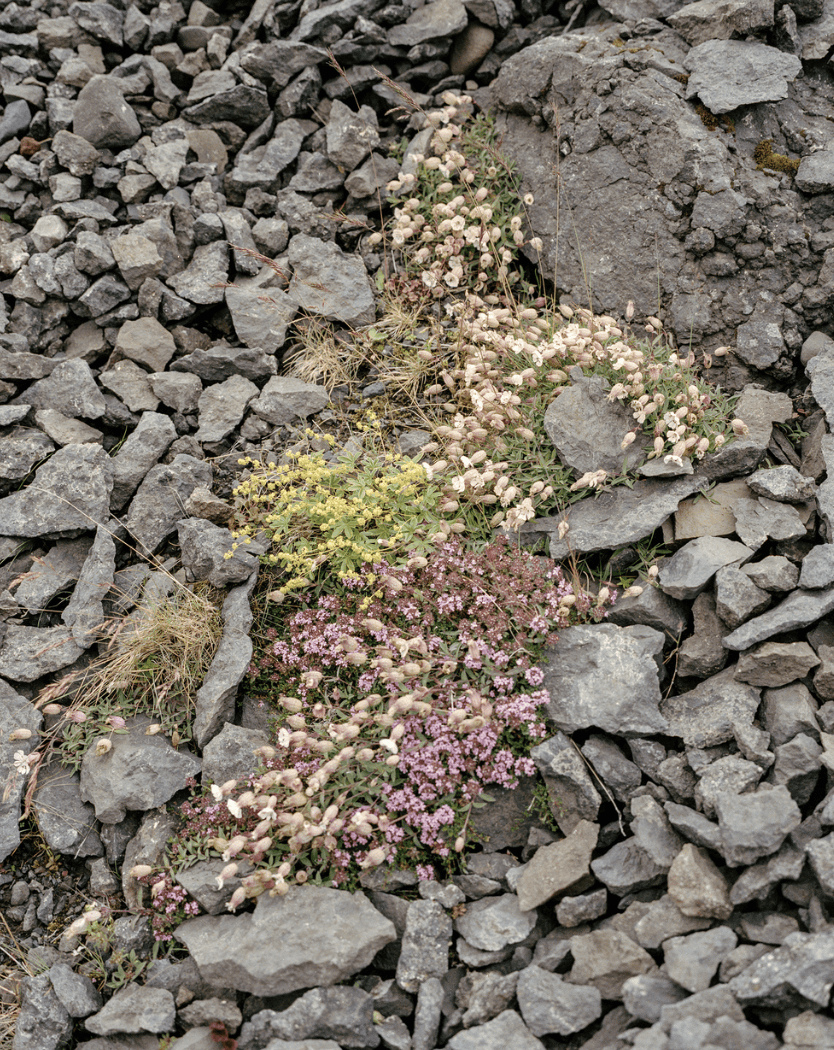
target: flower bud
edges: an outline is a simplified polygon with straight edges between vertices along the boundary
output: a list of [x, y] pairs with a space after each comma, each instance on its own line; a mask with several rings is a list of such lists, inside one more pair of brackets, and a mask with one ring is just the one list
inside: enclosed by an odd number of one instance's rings
[[10, 733], [8, 738], [10, 741], [27, 740], [31, 738], [33, 734], [31, 730], [23, 728], [17, 728]]
[[151, 874], [153, 870], [151, 866], [144, 864], [139, 864], [133, 866], [129, 871], [130, 876], [135, 879], [139, 879], [147, 876]]

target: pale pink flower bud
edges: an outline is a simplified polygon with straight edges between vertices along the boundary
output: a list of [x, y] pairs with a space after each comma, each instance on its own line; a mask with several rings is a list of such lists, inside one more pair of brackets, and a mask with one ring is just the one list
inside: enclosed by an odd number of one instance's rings
[[8, 739], [11, 741], [26, 740], [30, 739], [33, 735], [31, 730], [23, 728], [18, 728], [11, 732]]
[[246, 891], [243, 887], [238, 887], [233, 893], [226, 907], [230, 911], [235, 911], [241, 904], [245, 902], [247, 896]]
[[153, 870], [151, 866], [143, 864], [139, 864], [132, 867], [129, 872], [130, 876], [137, 879], [150, 875]]
[[94, 753], [96, 757], [102, 756], [111, 750], [112, 744], [110, 740], [105, 738], [103, 738], [96, 741]]
[[45, 706], [42, 710], [44, 714], [51, 715], [59, 715], [64, 713], [64, 709], [60, 704], [50, 703]]

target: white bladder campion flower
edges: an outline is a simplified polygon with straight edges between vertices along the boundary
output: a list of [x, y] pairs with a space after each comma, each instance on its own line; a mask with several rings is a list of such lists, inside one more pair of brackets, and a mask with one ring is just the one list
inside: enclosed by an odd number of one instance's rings
[[25, 777], [30, 773], [29, 758], [22, 750], [17, 750], [13, 756], [13, 760], [15, 771], [20, 775]]

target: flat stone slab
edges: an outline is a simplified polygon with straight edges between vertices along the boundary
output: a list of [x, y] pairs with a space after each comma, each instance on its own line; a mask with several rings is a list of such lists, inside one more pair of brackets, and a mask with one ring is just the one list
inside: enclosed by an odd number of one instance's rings
[[[522, 543], [527, 536], [532, 540], [550, 534], [550, 557], [561, 561], [573, 552], [578, 554], [618, 547], [644, 538], [649, 535], [673, 514], [682, 500], [708, 486], [706, 478], [686, 476], [674, 480], [656, 479], [636, 482], [632, 488], [617, 488], [577, 502], [560, 515], [537, 519], [520, 528]], [[569, 533], [561, 540], [558, 535], [559, 524], [568, 521]]]
[[660, 703], [660, 713], [667, 721], [669, 735], [681, 737], [687, 746], [697, 748], [712, 747], [733, 740], [736, 725], [751, 725], [760, 704], [760, 691], [754, 687], [735, 680], [736, 667], [732, 666], [700, 683], [689, 692], [668, 698]]
[[543, 423], [546, 432], [556, 448], [562, 462], [581, 474], [602, 469], [610, 474], [621, 473], [624, 467], [634, 469], [645, 457], [646, 453], [636, 441], [624, 451], [621, 443], [634, 426], [632, 414], [624, 404], [607, 400], [611, 385], [600, 376], [584, 376], [578, 367], [571, 370], [572, 385], [563, 389], [545, 411]]
[[[668, 732], [668, 723], [658, 710], [661, 697], [656, 659], [662, 652], [665, 635], [651, 628], [638, 625], [623, 628], [606, 623], [593, 625], [581, 625], [561, 631], [557, 646], [546, 650], [544, 686], [551, 698], [546, 707], [547, 715], [562, 732], [570, 734], [581, 728], [593, 727], [629, 737]], [[612, 682], [617, 682], [617, 689], [612, 689]]]
[[578, 892], [590, 885], [589, 867], [592, 853], [596, 846], [599, 832], [598, 825], [582, 820], [565, 839], [539, 848], [526, 866], [516, 886], [520, 910], [529, 911], [567, 891]]
[[709, 40], [693, 48], [686, 56], [683, 64], [690, 75], [686, 88], [686, 99], [697, 95], [708, 109], [715, 114], [727, 113], [743, 105], [782, 100], [788, 97], [788, 85], [802, 72], [802, 64], [798, 57], [763, 44], [739, 40]]
[[702, 536], [688, 542], [675, 553], [670, 560], [663, 565], [658, 576], [659, 585], [665, 593], [676, 599], [694, 599], [705, 589], [718, 571], [728, 565], [741, 566], [753, 557], [754, 551], [742, 543], [715, 536]]
[[777, 606], [743, 625], [722, 639], [723, 646], [734, 651], [744, 650], [777, 634], [813, 624], [834, 609], [834, 584], [832, 586], [811, 591], [796, 589]]
[[231, 987], [259, 996], [272, 996], [316, 986], [331, 986], [351, 976], [368, 965], [379, 950], [397, 937], [394, 925], [374, 908], [362, 892], [350, 893], [338, 889], [305, 886], [292, 887], [284, 897], [259, 896], [254, 912], [240, 915], [204, 916], [187, 920], [177, 928], [175, 936], [187, 946], [204, 980], [222, 987]]

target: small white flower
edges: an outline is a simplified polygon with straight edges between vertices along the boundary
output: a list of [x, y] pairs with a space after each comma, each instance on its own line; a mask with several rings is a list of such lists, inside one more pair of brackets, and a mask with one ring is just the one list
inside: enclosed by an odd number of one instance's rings
[[222, 792], [220, 788], [217, 784], [211, 784], [211, 791], [212, 795], [216, 801], [221, 801], [223, 797]]
[[25, 777], [29, 774], [30, 770], [28, 756], [21, 750], [17, 750], [13, 756], [13, 760], [15, 769], [18, 774]]
[[285, 748], [290, 747], [290, 732], [283, 726], [278, 733], [278, 743], [280, 747]]
[[242, 818], [242, 810], [236, 801], [230, 798], [226, 802], [227, 807], [231, 815], [236, 818]]

